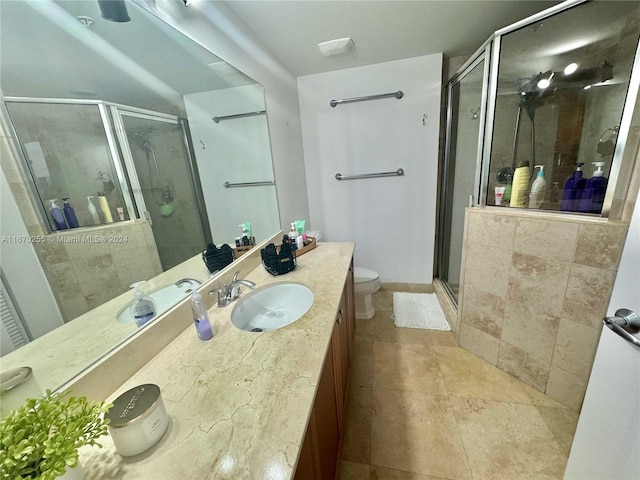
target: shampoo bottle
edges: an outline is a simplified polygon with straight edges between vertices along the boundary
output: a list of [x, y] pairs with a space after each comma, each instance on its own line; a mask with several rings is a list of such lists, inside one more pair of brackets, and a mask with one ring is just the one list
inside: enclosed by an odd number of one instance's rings
[[94, 225], [98, 225], [101, 224], [96, 208], [92, 201], [93, 196], [88, 196], [87, 199], [88, 204], [87, 206], [92, 219]]
[[56, 205], [56, 200], [50, 200], [51, 204], [50, 205], [50, 212], [53, 219], [56, 230], [63, 230], [68, 228], [67, 224], [64, 218], [63, 212], [57, 204]]
[[107, 199], [103, 192], [99, 192], [101, 193], [98, 193], [99, 204], [105, 220], [105, 223], [112, 223], [113, 221], [112, 215], [108, 204]]
[[79, 226], [77, 218], [75, 212], [73, 208], [69, 202], [70, 198], [63, 198], [63, 212], [66, 219], [67, 225], [68, 223], [69, 228], [76, 228]]
[[582, 196], [586, 181], [583, 177], [582, 166], [585, 163], [576, 163], [576, 168], [571, 177], [569, 177], [565, 183], [561, 203], [561, 211], [576, 211], [579, 207], [579, 202]]
[[515, 171], [512, 186], [510, 206], [513, 207], [523, 208], [527, 205], [528, 195], [528, 190], [530, 171], [530, 166], [528, 161], [524, 161], [519, 164]]
[[202, 340], [208, 340], [212, 338], [213, 334], [206, 307], [202, 301], [202, 298], [200, 293], [195, 290], [191, 297], [191, 303], [194, 321], [198, 337]]
[[140, 287], [140, 284], [135, 284], [134, 299], [130, 308], [131, 314], [134, 319], [137, 326], [140, 327], [152, 319], [156, 313], [156, 308], [152, 299], [144, 294]]
[[591, 164], [597, 167], [592, 177], [587, 180], [579, 204], [579, 212], [594, 213], [598, 214], [601, 212], [608, 181], [604, 175], [603, 168], [606, 162], [594, 162]]
[[529, 196], [529, 208], [541, 208], [545, 195], [547, 188], [547, 186], [544, 174], [544, 165], [535, 165], [534, 168], [539, 168], [539, 171], [535, 180], [532, 185], [531, 192]]

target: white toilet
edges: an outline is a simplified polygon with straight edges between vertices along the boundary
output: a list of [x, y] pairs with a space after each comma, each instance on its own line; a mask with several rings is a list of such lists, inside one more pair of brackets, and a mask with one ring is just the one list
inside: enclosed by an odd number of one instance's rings
[[380, 289], [380, 282], [378, 273], [372, 270], [360, 267], [354, 267], [354, 274], [355, 307], [357, 319], [371, 319], [375, 314], [375, 310], [373, 304], [373, 294]]

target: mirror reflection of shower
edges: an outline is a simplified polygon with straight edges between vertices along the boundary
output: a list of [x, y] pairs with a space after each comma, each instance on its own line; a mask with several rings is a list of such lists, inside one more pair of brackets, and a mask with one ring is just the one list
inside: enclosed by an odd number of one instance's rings
[[[175, 198], [173, 193], [169, 184], [164, 181], [159, 167], [154, 148], [149, 139], [149, 135], [154, 133], [155, 129], [153, 126], [146, 135], [135, 132], [132, 134], [139, 139], [139, 145], [145, 153], [147, 160], [147, 167], [153, 200], [160, 208], [160, 212], [163, 217], [168, 217], [173, 214], [174, 210], [173, 202]], [[152, 167], [155, 171], [155, 176], [152, 170]], [[154, 184], [157, 179], [157, 185]]]

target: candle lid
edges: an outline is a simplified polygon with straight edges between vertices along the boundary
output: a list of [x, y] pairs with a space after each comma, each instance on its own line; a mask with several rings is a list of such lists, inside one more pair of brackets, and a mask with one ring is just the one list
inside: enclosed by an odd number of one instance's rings
[[154, 384], [143, 384], [135, 387], [120, 395], [113, 403], [113, 405], [105, 415], [105, 418], [110, 420], [110, 428], [122, 428], [147, 415], [151, 412], [160, 400], [160, 388]]

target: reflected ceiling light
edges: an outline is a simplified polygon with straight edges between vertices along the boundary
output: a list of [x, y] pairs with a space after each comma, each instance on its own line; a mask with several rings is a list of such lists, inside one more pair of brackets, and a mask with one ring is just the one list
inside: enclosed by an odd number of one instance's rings
[[107, 20], [117, 22], [129, 22], [130, 20], [124, 0], [98, 0], [99, 8], [100, 6], [101, 16]]
[[323, 42], [319, 43], [318, 47], [324, 56], [333, 56], [342, 54], [346, 53], [350, 51], [354, 48], [354, 41], [349, 37], [338, 39]]
[[591, 85], [587, 85], [582, 89], [587, 90], [589, 89], [593, 86]]
[[575, 72], [578, 68], [579, 65], [578, 64], [574, 62], [567, 65], [564, 70], [564, 74], [566, 75], [570, 75]]
[[549, 87], [552, 79], [554, 76], [554, 72], [545, 72], [542, 77], [538, 80], [537, 85], [537, 87], [541, 89], [545, 89]]

